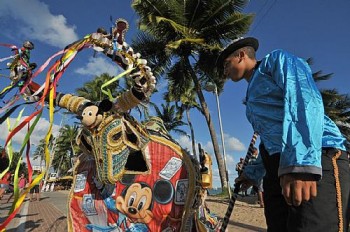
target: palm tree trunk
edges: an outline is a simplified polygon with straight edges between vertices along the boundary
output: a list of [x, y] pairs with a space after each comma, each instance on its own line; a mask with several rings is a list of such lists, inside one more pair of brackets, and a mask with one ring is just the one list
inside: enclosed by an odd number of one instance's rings
[[191, 137], [192, 143], [193, 154], [196, 160], [198, 161], [198, 159], [196, 153], [195, 141], [194, 132], [193, 126], [191, 122], [189, 111], [189, 108], [186, 108], [186, 115], [188, 124], [190, 128], [191, 133]]
[[58, 166], [57, 173], [57, 177], [60, 177], [61, 167], [60, 169], [64, 156], [62, 156]]
[[70, 158], [75, 157], [75, 155], [76, 155], [74, 150], [73, 141], [71, 141], [71, 147], [72, 151], [70, 155]]
[[[215, 155], [217, 162], [221, 184], [222, 189], [226, 189], [228, 188], [228, 184], [225, 173], [225, 169], [223, 161], [223, 158], [220, 152], [217, 138], [214, 126], [205, 99], [198, 79], [196, 74], [192, 68], [190, 68], [191, 74], [192, 79], [195, 85], [196, 90], [202, 109], [202, 111], [205, 117], [208, 126], [212, 141]], [[189, 63], [189, 67], [192, 67], [188, 59], [185, 60]]]
[[[45, 175], [44, 182], [44, 186], [45, 186], [48, 180], [49, 176], [48, 177], [49, 173], [49, 170], [52, 164], [52, 162], [54, 158], [55, 154], [55, 151], [52, 147], [51, 149], [50, 156], [49, 165], [46, 165], [47, 169]], [[55, 146], [56, 145], [52, 146], [55, 147]]]

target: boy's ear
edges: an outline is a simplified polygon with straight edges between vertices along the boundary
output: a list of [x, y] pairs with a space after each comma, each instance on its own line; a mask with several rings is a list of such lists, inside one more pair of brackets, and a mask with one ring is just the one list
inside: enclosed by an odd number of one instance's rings
[[107, 112], [111, 110], [113, 108], [113, 104], [110, 100], [106, 99], [105, 99], [101, 101], [98, 105], [99, 110], [103, 112]]
[[240, 50], [238, 54], [239, 58], [243, 58], [245, 55], [245, 53], [242, 49], [241, 52]]

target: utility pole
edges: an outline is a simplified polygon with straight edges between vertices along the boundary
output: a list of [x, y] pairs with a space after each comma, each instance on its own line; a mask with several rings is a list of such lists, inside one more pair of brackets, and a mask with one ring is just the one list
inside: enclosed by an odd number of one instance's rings
[[226, 156], [225, 143], [222, 125], [221, 112], [220, 107], [220, 103], [218, 94], [217, 85], [214, 83], [216, 82], [208, 82], [205, 88], [207, 91], [212, 92], [215, 94], [216, 98], [216, 102], [218, 115], [219, 123], [221, 138], [222, 146], [223, 158], [225, 170], [226, 179], [227, 181], [229, 198], [231, 198], [231, 189], [230, 185], [228, 172], [226, 162]]
[[[52, 162], [54, 158], [56, 145], [57, 139], [58, 138], [60, 137], [61, 133], [61, 131], [59, 131], [59, 132], [58, 136], [54, 138], [53, 143], [53, 145], [51, 149], [50, 156], [49, 165], [47, 165], [47, 169], [45, 175], [43, 187], [42, 189], [45, 189], [49, 174], [49, 169], [51, 168]], [[65, 122], [66, 116], [67, 115], [63, 115], [62, 119], [61, 120], [59, 130], [60, 130], [61, 130], [64, 120]]]

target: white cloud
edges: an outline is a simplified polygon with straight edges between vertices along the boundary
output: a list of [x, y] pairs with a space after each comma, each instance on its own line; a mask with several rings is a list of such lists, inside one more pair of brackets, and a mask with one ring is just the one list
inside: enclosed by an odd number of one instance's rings
[[100, 57], [90, 57], [88, 61], [84, 67], [80, 67], [73, 72], [83, 75], [87, 75], [98, 76], [104, 73], [107, 73], [112, 76], [115, 76], [122, 72], [122, 69], [117, 65], [112, 63], [108, 60], [106, 58]]
[[225, 142], [225, 146], [226, 150], [231, 151], [242, 151], [246, 150], [246, 149], [243, 143], [236, 138], [235, 137], [231, 137], [227, 134], [224, 134]]
[[21, 22], [21, 25], [10, 25], [15, 27], [11, 29], [16, 31], [16, 35], [22, 37], [30, 39], [34, 39], [56, 47], [62, 48], [75, 41], [79, 38], [75, 31], [76, 27], [73, 25], [68, 25], [67, 19], [62, 15], [53, 15], [48, 7], [48, 5], [38, 0], [1, 0], [0, 9], [0, 14], [3, 20], [11, 21], [11, 18]]
[[214, 152], [213, 145], [211, 141], [207, 141], [206, 143], [202, 145], [202, 149], [203, 149], [209, 153], [210, 154], [214, 154]]
[[236, 162], [233, 157], [233, 155], [227, 154], [226, 155], [226, 165], [228, 168], [229, 171], [229, 175], [232, 171], [229, 167], [235, 167], [236, 163]]
[[[235, 137], [231, 137], [227, 134], [224, 134], [225, 144], [225, 151], [242, 151], [246, 150], [245, 145]], [[207, 141], [202, 147], [203, 149], [212, 154], [214, 154], [213, 145], [211, 141]], [[222, 152], [221, 149], [222, 149], [221, 138], [218, 138], [218, 140], [220, 152]]]
[[181, 135], [181, 137], [180, 135], [178, 139], [175, 140], [180, 144], [180, 145], [182, 148], [187, 149], [190, 151], [191, 155], [193, 155], [192, 148], [192, 143], [191, 139], [187, 136]]
[[[44, 138], [45, 138], [46, 135], [49, 127], [49, 121], [43, 118], [40, 118], [33, 132], [30, 137], [30, 143], [36, 145], [38, 145], [40, 140]], [[26, 126], [16, 133], [16, 134], [12, 139], [13, 146], [15, 147], [19, 147], [22, 143], [27, 133], [27, 128]], [[3, 122], [0, 126], [0, 131], [4, 132], [6, 133], [0, 133], [0, 139], [6, 141], [7, 138], [9, 133], [8, 132], [7, 123]], [[57, 125], [53, 125], [52, 129], [52, 133], [53, 135], [57, 135], [59, 130], [59, 126]], [[10, 123], [12, 128], [13, 127], [16, 120], [15, 118], [10, 118]], [[23, 116], [23, 117], [21, 121], [22, 122], [28, 116]]]

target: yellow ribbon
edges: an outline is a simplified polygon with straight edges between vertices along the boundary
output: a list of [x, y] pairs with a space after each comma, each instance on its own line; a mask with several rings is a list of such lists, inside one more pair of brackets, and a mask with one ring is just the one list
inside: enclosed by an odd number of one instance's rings
[[109, 100], [113, 102], [115, 99], [112, 95], [110, 90], [108, 88], [107, 92], [104, 88], [116, 81], [125, 75], [129, 74], [131, 71], [135, 69], [136, 68], [131, 68], [133, 69], [129, 69], [121, 73], [114, 77], [110, 80], [104, 83], [101, 87], [101, 91], [108, 96]]

